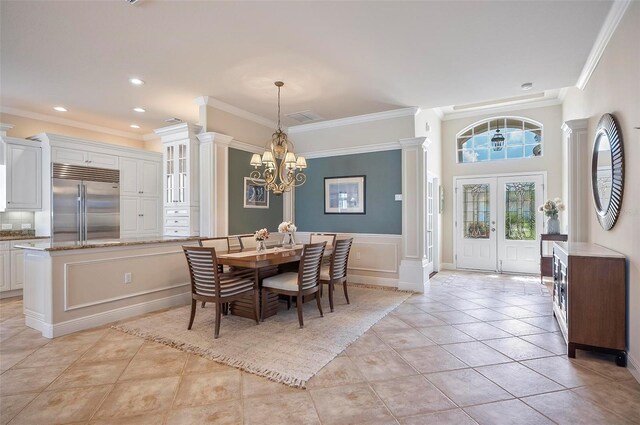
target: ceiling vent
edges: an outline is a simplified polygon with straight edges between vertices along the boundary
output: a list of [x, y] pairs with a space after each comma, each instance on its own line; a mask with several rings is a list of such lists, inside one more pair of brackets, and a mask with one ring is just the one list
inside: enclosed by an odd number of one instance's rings
[[286, 116], [300, 123], [308, 123], [313, 121], [317, 121], [323, 119], [322, 117], [312, 111], [306, 110], [307, 111], [302, 111], [289, 114], [286, 114]]
[[[184, 120], [174, 117], [170, 117], [172, 118], [165, 119], [165, 122], [171, 124], [176, 124], [184, 122], [182, 121]], [[139, 0], [135, 0], [137, 1]]]

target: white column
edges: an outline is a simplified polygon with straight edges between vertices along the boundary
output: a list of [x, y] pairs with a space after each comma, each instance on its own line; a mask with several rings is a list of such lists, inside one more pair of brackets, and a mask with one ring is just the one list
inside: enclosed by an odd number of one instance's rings
[[283, 195], [283, 221], [289, 221], [295, 223], [295, 187], [289, 192], [285, 192]]
[[592, 206], [588, 203], [591, 188], [589, 183], [588, 160], [589, 145], [588, 134], [588, 119], [577, 119], [564, 122], [562, 128], [566, 145], [565, 151], [564, 172], [567, 186], [566, 191], [567, 198], [566, 203], [567, 211], [566, 218], [567, 222], [565, 226], [569, 241], [578, 242], [587, 240], [589, 210]]
[[228, 149], [233, 137], [219, 133], [208, 132], [197, 135], [200, 142], [200, 235], [206, 237], [226, 236], [228, 232]]
[[426, 286], [429, 282], [428, 264], [425, 253], [426, 202], [427, 154], [428, 139], [423, 137], [412, 138], [400, 140], [402, 151], [402, 258], [399, 270], [399, 281], [398, 288], [404, 290], [411, 290], [417, 292], [424, 292]]

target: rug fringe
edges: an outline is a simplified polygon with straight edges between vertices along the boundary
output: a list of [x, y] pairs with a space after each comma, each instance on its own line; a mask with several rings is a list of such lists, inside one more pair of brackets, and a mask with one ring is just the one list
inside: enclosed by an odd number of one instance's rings
[[414, 294], [415, 292], [416, 291], [409, 290], [405, 290], [394, 287], [370, 284], [358, 283], [350, 283], [350, 282], [346, 284], [350, 287], [358, 287], [370, 289], [375, 289], [379, 290], [406, 293]]

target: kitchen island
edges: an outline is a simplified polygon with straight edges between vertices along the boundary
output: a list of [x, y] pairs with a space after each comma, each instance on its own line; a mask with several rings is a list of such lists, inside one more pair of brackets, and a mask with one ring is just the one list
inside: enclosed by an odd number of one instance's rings
[[51, 338], [102, 325], [160, 309], [189, 303], [191, 296], [189, 272], [181, 246], [198, 244], [198, 238], [157, 237], [152, 239], [146, 238], [132, 238], [112, 240], [90, 241], [86, 243], [64, 242], [57, 243], [43, 242], [29, 242], [15, 245], [25, 250], [24, 311], [26, 325], [42, 332], [43, 336]]

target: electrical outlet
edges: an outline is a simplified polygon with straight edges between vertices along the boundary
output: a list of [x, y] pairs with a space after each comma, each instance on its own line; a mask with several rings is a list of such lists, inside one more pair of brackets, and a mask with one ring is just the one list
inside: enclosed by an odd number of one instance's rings
[[12, 228], [12, 224], [2, 224], [2, 230], [11, 230]]
[[126, 284], [130, 284], [132, 281], [132, 273], [129, 272], [124, 274], [124, 283]]
[[24, 229], [31, 229], [31, 224], [27, 223], [28, 224], [21, 224], [21, 228]]

